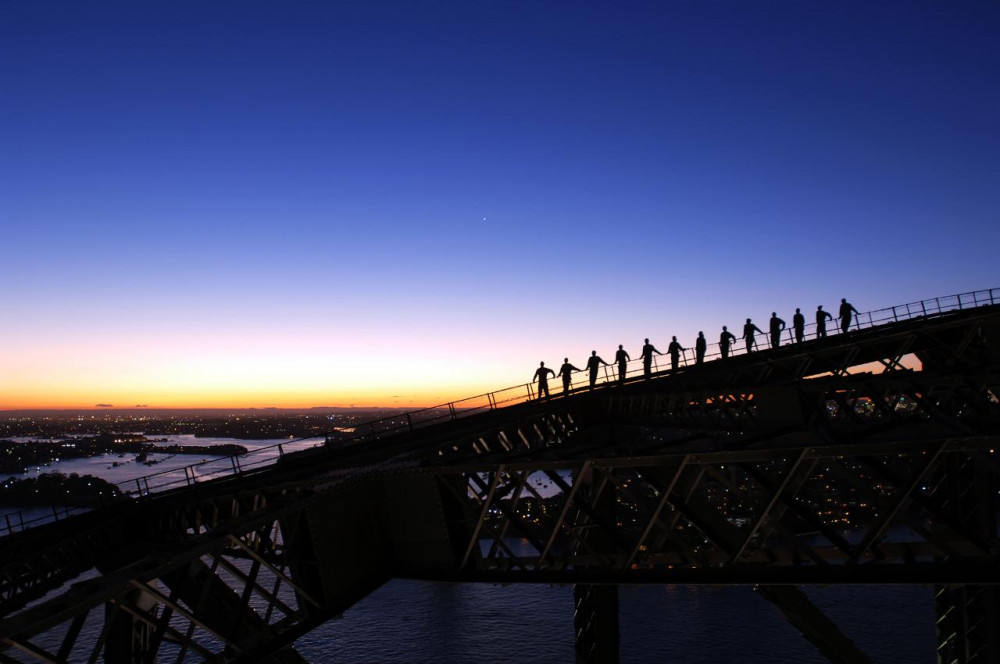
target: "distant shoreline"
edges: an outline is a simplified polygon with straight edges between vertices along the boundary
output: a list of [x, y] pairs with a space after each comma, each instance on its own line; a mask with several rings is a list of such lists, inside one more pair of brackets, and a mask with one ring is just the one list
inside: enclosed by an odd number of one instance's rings
[[200, 408], [121, 407], [58, 408], [0, 409], [0, 417], [31, 416], [35, 417], [48, 415], [65, 417], [76, 415], [91, 416], [99, 413], [108, 414], [138, 414], [157, 415], [161, 414], [180, 415], [188, 414], [197, 415], [239, 414], [300, 414], [378, 412], [408, 412], [435, 407], [414, 405], [405, 407], [373, 406], [323, 406], [298, 408], [272, 407], [212, 407]]
[[[157, 440], [134, 434], [103, 434], [96, 436], [62, 439], [57, 442], [44, 440], [25, 442], [16, 442], [0, 439], [0, 472], [7, 474], [24, 474], [29, 467], [47, 465], [62, 459], [87, 458], [107, 454], [134, 454], [143, 457], [149, 454], [230, 456], [246, 454], [249, 450], [242, 445], [227, 443], [208, 445], [157, 445]], [[146, 459], [137, 457], [141, 462]]]

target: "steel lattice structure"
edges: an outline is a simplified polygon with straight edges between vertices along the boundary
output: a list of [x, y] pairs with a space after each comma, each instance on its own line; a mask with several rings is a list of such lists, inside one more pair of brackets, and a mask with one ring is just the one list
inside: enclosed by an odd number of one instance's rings
[[[617, 661], [617, 583], [752, 584], [832, 661], [861, 662], [868, 660], [797, 588], [798, 584], [873, 583], [934, 584], [942, 662], [998, 661], [1000, 546], [997, 530], [997, 491], [1000, 462], [1000, 306], [985, 306], [945, 315], [913, 319], [825, 340], [708, 363], [698, 368], [543, 402], [531, 402], [344, 446], [329, 446], [286, 456], [274, 466], [108, 506], [100, 510], [0, 539], [0, 661], [257, 661], [296, 662], [295, 639], [353, 605], [393, 576], [438, 580], [576, 584], [576, 643], [580, 661]], [[910, 354], [920, 358], [922, 371], [905, 369]]]

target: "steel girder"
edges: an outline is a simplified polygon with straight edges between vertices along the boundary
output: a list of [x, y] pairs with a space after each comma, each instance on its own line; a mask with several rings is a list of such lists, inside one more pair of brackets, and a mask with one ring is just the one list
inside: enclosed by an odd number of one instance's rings
[[[694, 453], [571, 461], [529, 461], [491, 466], [440, 467], [417, 472], [435, 480], [447, 499], [465, 506], [464, 528], [448, 530], [467, 534], [452, 547], [463, 552], [449, 577], [458, 580], [605, 583], [655, 582], [670, 583], [956, 583], [960, 579], [1000, 583], [1000, 549], [995, 528], [989, 534], [973, 530], [951, 513], [941, 468], [944, 463], [973, 464], [992, 477], [998, 474], [997, 453], [1000, 435], [961, 438]], [[400, 560], [400, 570], [408, 576], [441, 578], [441, 564], [429, 575], [418, 564]], [[614, 516], [598, 507], [601, 500], [614, 500]], [[594, 531], [602, 533], [601, 546], [595, 545]]]
[[[63, 662], [70, 658], [88, 661], [233, 661], [244, 659], [285, 663], [301, 661], [288, 646], [302, 634], [331, 616], [321, 601], [292, 578], [280, 523], [291, 514], [259, 513], [241, 523], [171, 544], [164, 543], [141, 559], [77, 583], [66, 590], [4, 618], [0, 631], [4, 657], [27, 661]], [[98, 636], [89, 640], [79, 638], [84, 625], [91, 625], [86, 633]]]
[[[1000, 661], [1000, 587], [973, 582], [962, 585], [942, 585], [935, 588], [935, 608], [937, 616], [938, 656], [941, 663], [992, 662]], [[993, 475], [979, 464], [971, 463], [969, 459], [955, 458], [942, 465], [938, 472], [942, 499], [951, 519], [961, 524], [968, 533], [986, 540], [995, 532], [997, 520], [996, 490], [997, 484]]]
[[575, 661], [579, 664], [618, 664], [619, 658], [618, 589], [613, 585], [601, 585], [577, 584], [574, 588], [574, 599]]
[[833, 435], [851, 434], [876, 424], [889, 425], [909, 423], [960, 433], [1000, 426], [1000, 367], [994, 364], [959, 376], [941, 371], [927, 372], [896, 371], [879, 374], [821, 378], [782, 384], [733, 386], [710, 389], [706, 388], [659, 394], [612, 395], [608, 398], [609, 420], [635, 425], [728, 430], [737, 432], [786, 430], [821, 429]]

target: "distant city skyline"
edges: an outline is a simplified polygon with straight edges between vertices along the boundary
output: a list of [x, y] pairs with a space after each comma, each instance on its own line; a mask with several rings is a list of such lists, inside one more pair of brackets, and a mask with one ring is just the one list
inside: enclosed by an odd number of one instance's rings
[[738, 332], [746, 316], [762, 327], [773, 310], [790, 323], [795, 308], [832, 310], [846, 296], [860, 311], [1000, 285], [996, 248], [1000, 242], [1000, 6], [996, 3], [631, 3], [339, 3], [37, 2], [14, 0], [0, 10], [0, 200], [0, 409], [93, 408], [99, 404], [193, 407], [428, 406], [529, 381], [540, 360], [556, 368], [564, 356], [580, 366], [594, 348], [607, 359], [621, 343], [634, 357], [647, 336], [663, 350], [672, 335], [691, 347], [700, 329], [714, 343], [723, 324]]

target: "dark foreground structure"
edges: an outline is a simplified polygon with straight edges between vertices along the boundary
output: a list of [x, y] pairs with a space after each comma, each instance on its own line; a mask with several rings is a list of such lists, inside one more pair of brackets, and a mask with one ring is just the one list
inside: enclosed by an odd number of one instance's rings
[[232, 457], [232, 471], [205, 482], [186, 470], [175, 488], [146, 479], [137, 483], [133, 496], [92, 512], [27, 529], [10, 528], [0, 542], [0, 657], [5, 661], [159, 661], [300, 662], [295, 640], [345, 610], [393, 577], [465, 582], [576, 584], [575, 637], [578, 662], [618, 661], [617, 584], [750, 584], [833, 662], [868, 662], [868, 658], [797, 587], [801, 584], [933, 584], [940, 662], [1000, 662], [1000, 541], [997, 527], [1000, 415], [1000, 290], [979, 292], [961, 308], [921, 303], [857, 331], [654, 375], [542, 402], [528, 400], [507, 406], [493, 393], [479, 409], [449, 406], [431, 423], [409, 415], [396, 430], [372, 427], [350, 440], [288, 455], [263, 468]]

